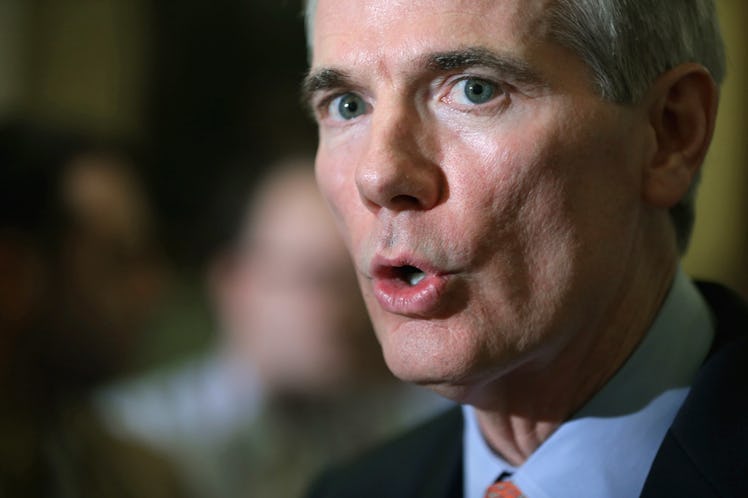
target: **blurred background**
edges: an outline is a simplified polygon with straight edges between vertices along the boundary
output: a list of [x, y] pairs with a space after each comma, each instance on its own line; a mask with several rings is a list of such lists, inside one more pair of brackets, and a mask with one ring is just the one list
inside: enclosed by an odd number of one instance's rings
[[[236, 337], [244, 330], [305, 330], [304, 321], [330, 324], [328, 329], [369, 330], [359, 302], [334, 298], [353, 295], [350, 272], [331, 263], [298, 282], [286, 274], [304, 255], [283, 253], [278, 243], [308, 249], [324, 242], [306, 238], [298, 225], [286, 229], [292, 235], [267, 234], [264, 225], [285, 226], [286, 218], [266, 220], [262, 214], [291, 191], [308, 226], [321, 204], [309, 191], [310, 163], [316, 139], [315, 126], [300, 107], [298, 86], [307, 67], [300, 0], [234, 0], [159, 2], [152, 0], [0, 0], [0, 123], [12, 123], [3, 139], [10, 143], [31, 142], [27, 149], [7, 152], [13, 160], [64, 164], [65, 203], [97, 216], [77, 213], [75, 225], [89, 227], [68, 266], [97, 260], [89, 251], [98, 222], [110, 226], [107, 200], [122, 198], [115, 219], [125, 218], [141, 229], [113, 250], [108, 232], [106, 255], [116, 254], [120, 272], [137, 263], [138, 282], [128, 281], [111, 300], [123, 305], [96, 327], [131, 318], [134, 340], [121, 369], [87, 374], [87, 383], [72, 365], [91, 362], [104, 348], [75, 355], [66, 363], [31, 373], [7, 369], [0, 386], [28, 377], [67, 399], [72, 381], [62, 384], [60, 372], [76, 372], [76, 400], [84, 390], [103, 429], [122, 439], [134, 439], [172, 463], [185, 496], [293, 496], [305, 480], [330, 457], [347, 452], [443, 406], [440, 401], [393, 382], [376, 358], [355, 356], [363, 351], [379, 351], [370, 341], [342, 347], [330, 333], [330, 349], [318, 352], [307, 368], [279, 372], [278, 365], [301, 364], [302, 351], [283, 351], [253, 335], [249, 347]], [[748, 143], [744, 137], [748, 112], [748, 60], [743, 51], [748, 42], [748, 3], [741, 0], [717, 0], [728, 50], [728, 72], [715, 139], [707, 160], [699, 196], [695, 234], [684, 264], [689, 274], [726, 283], [748, 297]], [[72, 479], [49, 456], [70, 447], [37, 435], [33, 427], [27, 431], [40, 450], [19, 465], [23, 437], [14, 450], [0, 451], [0, 472], [14, 466], [17, 476], [37, 467], [61, 482]], [[381, 426], [371, 423], [372, 406], [341, 415], [341, 405], [350, 406], [353, 389], [339, 382], [342, 376], [373, 387], [390, 416]], [[0, 246], [0, 278], [9, 282], [34, 249], [25, 236]], [[0, 359], [16, 356], [19, 349], [39, 353], [16, 338], [32, 328], [17, 311], [18, 320], [1, 321]], [[240, 309], [287, 309], [287, 299], [311, 310], [310, 318], [279, 324], [286, 317], [268, 316], [261, 325], [240, 314]], [[254, 302], [252, 286], [238, 277], [295, 288], [276, 302]], [[290, 486], [282, 492], [249, 487], [247, 467]], [[26, 400], [27, 411], [0, 415], [0, 434], [29, 413], [50, 411], [43, 402]], [[65, 143], [57, 157], [38, 159], [33, 144]], [[288, 434], [312, 449], [293, 460], [289, 452], [266, 450], [292, 446]], [[327, 374], [303, 389], [290, 378], [311, 380], [315, 360]], [[360, 368], [341, 367], [336, 378], [334, 354], [349, 355]], [[351, 421], [348, 432], [363, 435], [352, 443], [334, 442], [345, 435], [339, 415]], [[269, 351], [268, 362], [240, 354], [245, 348]], [[0, 288], [0, 304], [19, 310], [17, 300], [2, 299], [16, 291]], [[99, 281], [79, 290], [103, 298], [106, 292]], [[54, 332], [64, 339], [47, 340], [58, 351], [70, 346], [67, 336]], [[72, 274], [78, 284], [105, 274], [97, 269], [94, 275]], [[330, 311], [331, 303], [317, 298], [327, 292], [341, 309]], [[44, 333], [62, 320], [51, 312]], [[78, 166], [100, 162], [121, 166], [103, 168]], [[92, 300], [86, 315], [99, 307], [114, 310]], [[76, 415], [70, 426], [91, 425]], [[293, 433], [302, 424], [314, 430]]]
[[[201, 274], [207, 255], [228, 237], [245, 201], [241, 197], [266, 164], [282, 154], [312, 150], [316, 137], [313, 124], [299, 108], [298, 84], [304, 73], [306, 61], [299, 1], [251, 0], [219, 0], [209, 6], [200, 1], [160, 2], [141, 0], [0, 0], [0, 117], [20, 116], [81, 133], [92, 133], [130, 142], [140, 155], [137, 167], [143, 178], [157, 219], [159, 239], [181, 284]], [[178, 312], [180, 323], [163, 323], [164, 328], [172, 327], [177, 339], [151, 335], [148, 353], [143, 351], [144, 366], [199, 349], [211, 340], [204, 303], [189, 285], [175, 289], [169, 300], [198, 300]]]

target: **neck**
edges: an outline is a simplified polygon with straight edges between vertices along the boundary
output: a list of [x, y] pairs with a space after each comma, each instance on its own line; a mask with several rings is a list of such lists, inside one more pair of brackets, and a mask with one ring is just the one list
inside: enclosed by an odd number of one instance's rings
[[647, 264], [634, 261], [631, 271], [621, 283], [606, 312], [585, 330], [580, 331], [548, 361], [529, 363], [500, 379], [483, 391], [489, 393], [474, 404], [480, 428], [489, 445], [513, 466], [521, 465], [563, 422], [567, 420], [597, 393], [626, 361], [646, 334], [663, 302], [671, 285], [677, 266], [675, 258], [663, 258]]

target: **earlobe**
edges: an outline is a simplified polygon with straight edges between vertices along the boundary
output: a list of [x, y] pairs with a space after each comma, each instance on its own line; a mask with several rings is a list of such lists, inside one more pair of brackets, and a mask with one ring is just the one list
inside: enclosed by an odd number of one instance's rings
[[702, 164], [713, 135], [719, 91], [716, 84], [708, 71], [701, 65], [690, 63], [680, 65], [664, 74], [655, 82], [645, 100], [649, 108], [651, 124], [655, 132], [657, 143], [656, 152], [644, 171], [643, 190], [645, 201], [656, 207], [669, 208], [677, 204], [688, 191]]

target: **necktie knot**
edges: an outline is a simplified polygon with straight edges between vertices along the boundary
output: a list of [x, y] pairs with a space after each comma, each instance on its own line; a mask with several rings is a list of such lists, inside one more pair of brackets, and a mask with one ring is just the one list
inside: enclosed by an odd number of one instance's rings
[[526, 498], [519, 488], [511, 482], [507, 481], [500, 481], [491, 485], [486, 491], [484, 498]]

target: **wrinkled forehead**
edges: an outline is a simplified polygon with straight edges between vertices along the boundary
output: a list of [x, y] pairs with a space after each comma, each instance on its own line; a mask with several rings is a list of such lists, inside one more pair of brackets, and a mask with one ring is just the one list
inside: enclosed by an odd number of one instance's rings
[[546, 40], [548, 11], [554, 0], [317, 0], [311, 31], [311, 41], [313, 48], [312, 66], [330, 64], [328, 58], [332, 52], [337, 57], [344, 55], [362, 62], [389, 55], [403, 55], [406, 51], [429, 50], [449, 50], [456, 45], [473, 46], [492, 46], [505, 51], [512, 51]]

